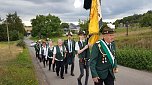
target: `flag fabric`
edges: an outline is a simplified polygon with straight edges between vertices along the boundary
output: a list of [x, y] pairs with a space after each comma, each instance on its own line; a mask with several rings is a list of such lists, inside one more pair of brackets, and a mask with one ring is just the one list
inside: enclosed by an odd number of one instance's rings
[[99, 36], [99, 30], [101, 27], [102, 22], [101, 7], [101, 0], [92, 0], [90, 11], [90, 20], [89, 27], [88, 32], [89, 30], [89, 35], [91, 35], [91, 37], [89, 39], [89, 43], [93, 45], [97, 40], [98, 42]]
[[87, 10], [91, 8], [91, 6], [92, 0], [84, 0], [84, 4], [83, 8]]

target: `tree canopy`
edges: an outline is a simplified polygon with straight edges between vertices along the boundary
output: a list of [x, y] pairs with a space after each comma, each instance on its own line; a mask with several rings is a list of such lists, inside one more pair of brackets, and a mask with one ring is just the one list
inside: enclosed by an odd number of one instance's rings
[[123, 19], [117, 20], [115, 22], [115, 26], [116, 24], [117, 28], [120, 23], [126, 24], [129, 24], [131, 26], [135, 26], [133, 25], [138, 24], [142, 27], [147, 27], [151, 26], [152, 28], [152, 10], [148, 11], [147, 13], [141, 14], [135, 14], [131, 16], [125, 17]]
[[0, 37], [0, 41], [7, 41], [7, 30], [6, 32], [7, 29], [7, 25], [9, 30], [10, 40], [13, 41], [18, 40], [22, 35], [22, 38], [25, 33], [24, 25], [23, 25], [22, 21], [18, 15], [17, 16], [17, 12], [11, 14], [10, 12], [7, 16], [6, 14], [6, 19], [1, 20], [2, 23], [0, 25], [0, 35], [1, 33]]
[[67, 23], [62, 23], [61, 26], [61, 28], [69, 28], [69, 24]]
[[83, 21], [79, 20], [79, 22], [80, 30], [88, 32], [89, 22], [89, 20], [85, 20]]
[[34, 37], [38, 36], [40, 38], [52, 37], [57, 36], [61, 36], [62, 34], [62, 30], [60, 29], [61, 27], [61, 22], [60, 18], [59, 18], [56, 16], [49, 14], [47, 16], [41, 15], [37, 15], [35, 19], [31, 19], [32, 29], [32, 36]]

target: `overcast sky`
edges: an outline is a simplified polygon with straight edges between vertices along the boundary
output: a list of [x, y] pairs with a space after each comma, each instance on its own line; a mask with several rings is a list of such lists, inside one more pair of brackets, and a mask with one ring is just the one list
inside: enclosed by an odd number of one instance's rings
[[[81, 3], [81, 7], [77, 8], [74, 7], [74, 1], [76, 0], [0, 0], [0, 17], [4, 18], [6, 17], [5, 15], [9, 13], [13, 13], [16, 11], [20, 17], [26, 25], [29, 25], [29, 21], [34, 18], [35, 18], [35, 16], [40, 14], [47, 15], [50, 13], [50, 14], [58, 16], [60, 19], [61, 17], [62, 22], [76, 22], [80, 19], [83, 20], [88, 18], [89, 16], [89, 10], [87, 10], [83, 9], [83, 4], [84, 0], [79, 0]], [[152, 0], [102, 0], [102, 10], [103, 20], [106, 21], [110, 21], [127, 16], [135, 14], [141, 14], [147, 12], [148, 10], [152, 10]]]

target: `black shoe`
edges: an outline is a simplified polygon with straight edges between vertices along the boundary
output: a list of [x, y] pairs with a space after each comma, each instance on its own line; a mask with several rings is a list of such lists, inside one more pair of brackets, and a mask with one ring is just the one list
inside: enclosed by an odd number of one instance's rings
[[67, 70], [66, 69], [65, 74], [67, 74]]
[[81, 80], [77, 78], [78, 82], [78, 85], [82, 85]]
[[75, 76], [72, 72], [71, 75], [71, 76]]
[[63, 75], [62, 77], [61, 75], [61, 79], [64, 79]]
[[55, 70], [52, 71], [55, 72]]
[[57, 73], [57, 76], [59, 76], [59, 73]]

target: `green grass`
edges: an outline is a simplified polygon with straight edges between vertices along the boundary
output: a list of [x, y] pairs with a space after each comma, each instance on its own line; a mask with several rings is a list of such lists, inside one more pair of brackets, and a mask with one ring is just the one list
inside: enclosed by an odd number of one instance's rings
[[121, 49], [122, 48], [127, 47], [125, 46], [129, 47], [127, 46], [134, 48], [132, 47], [139, 48], [143, 48], [149, 50], [147, 49], [152, 49], [152, 42], [151, 44], [152, 40], [152, 31], [148, 31], [150, 32], [141, 33], [134, 35], [129, 35], [128, 37], [126, 36], [117, 37], [116, 40], [117, 47]]
[[[128, 31], [129, 32], [136, 31], [140, 31], [150, 29], [149, 27], [136, 28], [130, 28], [129, 26]], [[125, 28], [118, 28], [114, 31], [116, 31], [116, 33], [122, 33], [127, 31], [127, 29]]]
[[[11, 44], [17, 44], [15, 43], [19, 41], [20, 40], [16, 41], [10, 41], [9, 43]], [[1, 41], [0, 44], [8, 44], [8, 43], [7, 41], [3, 42], [5, 41]]]
[[37, 82], [36, 78], [33, 65], [28, 51], [27, 49], [24, 49], [22, 53], [21, 53], [15, 58], [6, 62], [1, 63], [0, 66], [0, 85], [38, 85], [38, 80]]

